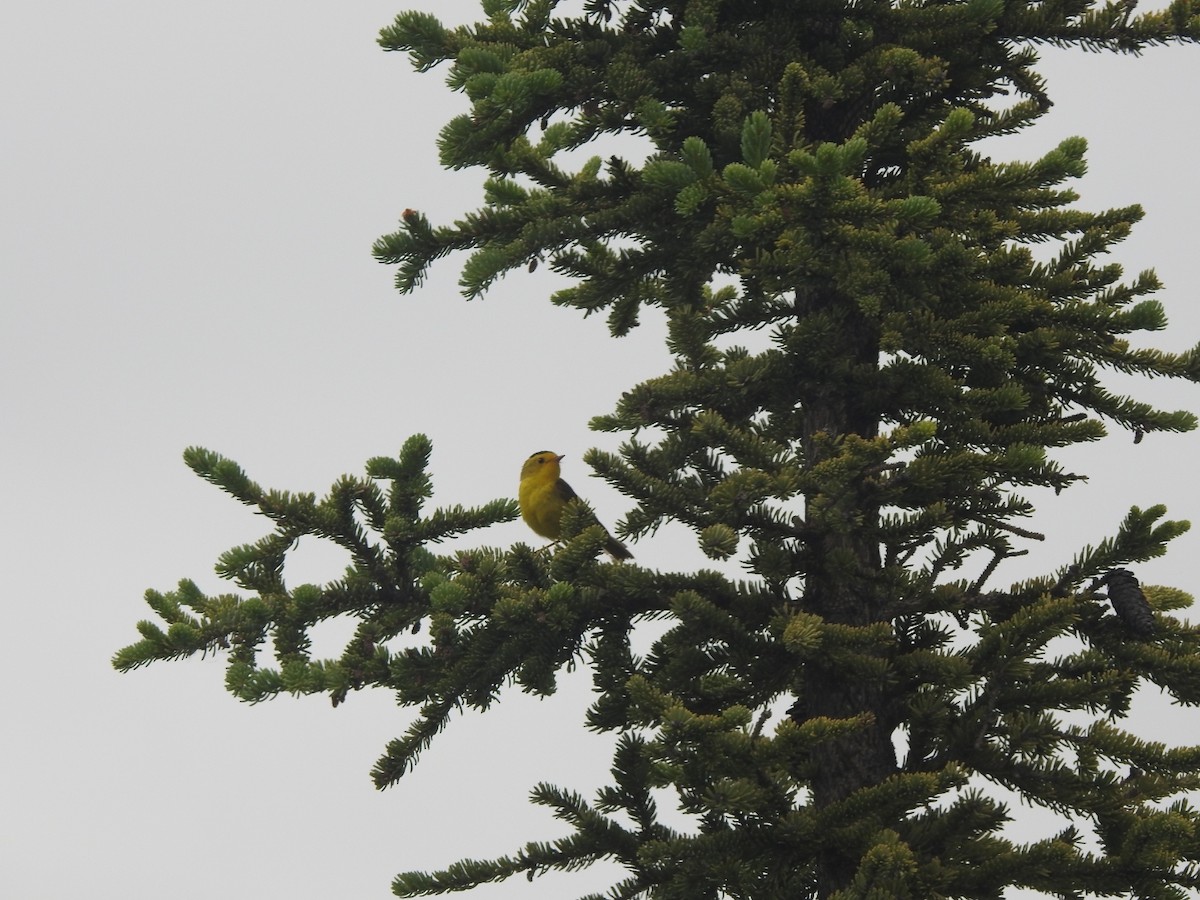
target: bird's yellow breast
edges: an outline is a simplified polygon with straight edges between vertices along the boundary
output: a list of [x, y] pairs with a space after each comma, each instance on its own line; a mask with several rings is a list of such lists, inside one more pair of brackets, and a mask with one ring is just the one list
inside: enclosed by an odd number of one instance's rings
[[566, 500], [559, 489], [560, 455], [547, 451], [540, 451], [529, 457], [522, 469], [518, 499], [522, 517], [526, 523], [535, 533], [555, 541], [561, 534], [561, 516]]

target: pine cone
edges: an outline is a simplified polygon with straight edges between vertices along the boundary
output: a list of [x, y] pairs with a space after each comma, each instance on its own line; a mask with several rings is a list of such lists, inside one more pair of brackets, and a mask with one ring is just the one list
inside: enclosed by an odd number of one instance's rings
[[1098, 581], [1100, 585], [1107, 587], [1109, 599], [1117, 615], [1131, 632], [1140, 637], [1148, 637], [1155, 632], [1155, 621], [1150, 607], [1136, 577], [1127, 569], [1113, 569]]

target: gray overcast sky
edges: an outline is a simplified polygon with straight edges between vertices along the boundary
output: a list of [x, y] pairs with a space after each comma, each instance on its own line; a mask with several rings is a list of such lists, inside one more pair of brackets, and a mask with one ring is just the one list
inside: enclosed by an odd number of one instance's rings
[[[411, 206], [442, 222], [478, 205], [479, 174], [441, 172], [433, 143], [439, 126], [464, 104], [443, 86], [444, 70], [418, 77], [403, 56], [380, 52], [373, 38], [404, 7], [434, 9], [449, 23], [480, 18], [476, 3], [361, 0], [353, 4], [92, 2], [69, 1], [0, 7], [3, 138], [0, 308], [5, 648], [0, 667], [4, 727], [0, 765], [0, 896], [37, 900], [79, 895], [133, 898], [386, 897], [395, 872], [499, 854], [562, 832], [547, 814], [524, 803], [529, 787], [544, 779], [590, 794], [608, 770], [608, 742], [578, 728], [589, 685], [579, 672], [551, 702], [516, 695], [488, 716], [458, 720], [399, 788], [377, 794], [367, 778], [370, 765], [411, 718], [388, 697], [357, 694], [335, 711], [319, 697], [244, 707], [223, 692], [221, 660], [163, 664], [121, 677], [108, 666], [112, 652], [135, 639], [134, 622], [151, 616], [141, 594], [191, 576], [210, 592], [226, 588], [211, 571], [218, 553], [266, 531], [251, 513], [192, 475], [179, 460], [184, 447], [197, 443], [233, 457], [265, 486], [318, 492], [420, 430], [433, 438], [436, 503], [474, 503], [515, 494], [518, 465], [534, 449], [569, 453], [567, 475], [611, 523], [623, 512], [623, 499], [587, 474], [579, 454], [617, 441], [586, 431], [588, 417], [608, 410], [620, 391], [666, 366], [657, 320], [615, 346], [601, 321], [548, 306], [551, 275], [511, 276], [482, 301], [465, 304], [457, 294], [457, 259], [438, 266], [418, 294], [401, 298], [369, 248]], [[1092, 146], [1080, 204], [1092, 210], [1141, 201], [1148, 217], [1115, 256], [1131, 272], [1156, 267], [1172, 326], [1156, 344], [1180, 350], [1200, 338], [1197, 237], [1200, 47], [1157, 49], [1141, 59], [1046, 50], [1044, 67], [1057, 108], [1033, 131], [990, 146], [996, 158], [1033, 158], [1069, 135], [1084, 134]], [[1138, 446], [1119, 433], [1071, 456], [1093, 481], [1045, 504], [1039, 524], [1051, 537], [1022, 570], [1001, 571], [1005, 583], [1058, 565], [1080, 546], [1110, 534], [1129, 505], [1169, 502], [1175, 518], [1200, 518], [1193, 468], [1200, 436], [1153, 437]], [[1192, 587], [1200, 536], [1192, 532], [1143, 572], [1144, 580]], [[479, 897], [564, 897], [609, 883], [603, 873], [487, 888]], [[698, 556], [670, 530], [633, 547], [641, 563], [661, 567], [693, 566]], [[1151, 702], [1142, 721], [1173, 741], [1200, 741], [1199, 715]], [[307, 545], [287, 573], [292, 584], [338, 576], [342, 559]], [[1160, 384], [1140, 394], [1170, 408], [1199, 406], [1195, 389]], [[520, 522], [485, 535], [490, 544], [530, 539]], [[329, 632], [317, 649], [334, 655], [339, 634]]]

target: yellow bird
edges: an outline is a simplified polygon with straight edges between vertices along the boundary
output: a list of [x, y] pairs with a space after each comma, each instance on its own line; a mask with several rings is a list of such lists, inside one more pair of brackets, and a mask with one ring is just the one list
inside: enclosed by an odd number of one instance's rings
[[[567, 502], [577, 498], [577, 494], [560, 476], [560, 461], [565, 457], [550, 451], [538, 451], [527, 459], [522, 468], [519, 490], [519, 505], [523, 519], [536, 534], [552, 540], [558, 540], [561, 536], [561, 518]], [[623, 544], [607, 533], [605, 549], [615, 560], [631, 559], [633, 554]]]

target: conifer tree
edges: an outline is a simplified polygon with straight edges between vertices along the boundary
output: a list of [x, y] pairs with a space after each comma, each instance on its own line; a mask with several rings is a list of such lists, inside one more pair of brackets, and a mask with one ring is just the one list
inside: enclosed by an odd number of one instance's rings
[[[588, 665], [597, 695], [580, 724], [618, 735], [609, 784], [592, 801], [558, 785], [537, 785], [532, 797], [572, 827], [569, 837], [395, 879], [398, 896], [438, 895], [505, 878], [616, 860], [626, 874], [600, 898], [998, 898], [1012, 885], [1059, 897], [1185, 898], [1200, 886], [1200, 814], [1184, 795], [1200, 786], [1200, 746], [1165, 747], [1121, 728], [1139, 685], [1156, 685], [1186, 707], [1200, 704], [1200, 628], [1171, 614], [1191, 603], [1183, 590], [1141, 585], [1136, 570], [1188, 527], [1157, 506], [1132, 509], [1096, 547], [1057, 534], [1062, 564], [1041, 576], [1004, 585], [1004, 565], [1037, 539], [1027, 489], [1066, 490], [1083, 477], [1055, 460], [1056, 449], [1100, 439], [1112, 425], [1141, 436], [1194, 428], [1196, 418], [1110, 391], [1109, 372], [1200, 381], [1200, 347], [1180, 355], [1132, 346], [1130, 336], [1166, 325], [1153, 272], [1126, 279], [1117, 263], [1100, 261], [1142, 216], [1138, 206], [1087, 213], [1068, 184], [1084, 172], [1084, 140], [1072, 137], [1033, 163], [996, 162], [977, 151], [979, 140], [1029, 127], [1051, 104], [1036, 68], [1040, 44], [1134, 53], [1155, 43], [1200, 41], [1200, 0], [1138, 14], [1135, 0], [954, 0], [589, 0], [573, 15], [553, 0], [483, 0], [486, 22], [449, 29], [428, 13], [403, 12], [379, 39], [423, 71], [448, 63], [448, 83], [472, 102], [438, 137], [444, 166], [488, 170], [483, 207], [444, 226], [411, 209], [375, 249], [405, 293], [419, 286], [431, 261], [463, 249], [462, 292], [476, 297], [504, 272], [542, 262], [571, 280], [550, 301], [606, 317], [614, 336], [634, 329], [644, 306], [659, 307], [668, 319], [672, 370], [629, 389], [592, 427], [626, 436], [618, 454], [590, 452], [588, 462], [633, 502], [619, 532], [636, 539], [668, 520], [686, 524], [712, 560], [742, 560], [747, 578], [601, 562], [605, 533], [569, 507], [563, 542], [550, 554], [519, 545], [436, 552], [438, 542], [517, 515], [513, 500], [428, 511], [430, 443], [419, 434], [322, 497], [261, 489], [230, 459], [193, 447], [185, 460], [198, 474], [273, 520], [272, 534], [222, 555], [217, 569], [244, 593], [207, 596], [190, 581], [146, 599], [164, 624], [140, 622], [141, 640], [116, 655], [116, 668], [226, 649], [228, 690], [246, 700], [383, 688], [422, 711], [413, 728], [390, 744], [372, 774], [381, 788], [402, 777], [458, 711], [489, 709], [511, 687], [548, 695], [565, 666]], [[331, 539], [353, 556], [344, 578], [322, 586], [284, 584], [283, 559], [300, 535]], [[1001, 833], [1012, 813], [988, 792], [998, 785], [1070, 822], [1050, 838], [1021, 842]], [[615, 134], [648, 138], [648, 158], [595, 157], [572, 169], [561, 155]], [[312, 659], [308, 633], [320, 621], [347, 616], [359, 624], [340, 659]], [[655, 617], [671, 624], [644, 657], [631, 650], [632, 630]], [[665, 824], [656, 805], [668, 791], [693, 827]], [[751, 332], [769, 333], [769, 347], [754, 352], [735, 343]]]

